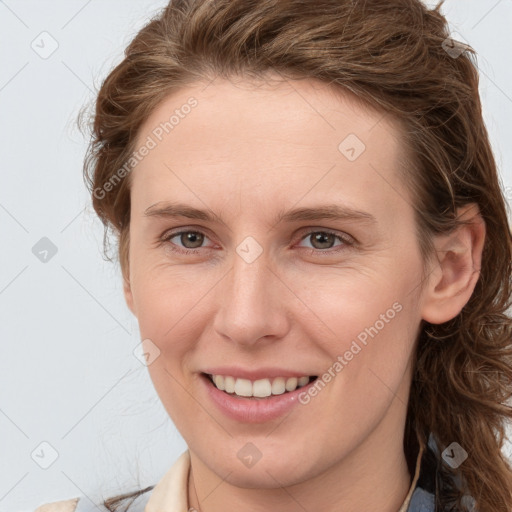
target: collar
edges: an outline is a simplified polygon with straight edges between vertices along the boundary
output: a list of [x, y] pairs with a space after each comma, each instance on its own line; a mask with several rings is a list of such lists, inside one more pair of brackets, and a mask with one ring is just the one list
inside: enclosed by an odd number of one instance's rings
[[420, 446], [419, 451], [416, 462], [415, 473], [410, 487], [407, 495], [403, 503], [398, 512], [409, 512], [409, 505], [413, 494], [415, 490], [419, 479], [421, 468], [421, 463], [423, 459], [423, 455], [425, 448], [424, 446]]
[[144, 512], [181, 512], [189, 510], [188, 497], [188, 480], [190, 468], [190, 454], [188, 449], [183, 452], [170, 469], [158, 483], [154, 488], [144, 509]]

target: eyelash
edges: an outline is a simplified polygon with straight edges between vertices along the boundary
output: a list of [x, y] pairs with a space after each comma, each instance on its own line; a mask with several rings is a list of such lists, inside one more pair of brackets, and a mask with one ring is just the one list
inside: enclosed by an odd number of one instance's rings
[[[307, 250], [309, 255], [329, 255], [336, 254], [354, 245], [355, 241], [347, 235], [343, 236], [333, 231], [326, 229], [316, 229], [308, 232], [300, 238], [299, 243], [313, 234], [318, 233], [333, 235], [344, 243], [337, 249], [328, 249], [324, 250], [311, 248], [304, 248], [302, 249]], [[173, 238], [184, 233], [195, 233], [203, 235], [207, 238], [207, 235], [201, 231], [189, 229], [177, 231], [164, 233], [161, 239], [161, 243], [169, 243], [170, 249], [174, 252], [187, 255], [196, 254], [204, 248], [188, 249], [183, 249], [169, 241]]]

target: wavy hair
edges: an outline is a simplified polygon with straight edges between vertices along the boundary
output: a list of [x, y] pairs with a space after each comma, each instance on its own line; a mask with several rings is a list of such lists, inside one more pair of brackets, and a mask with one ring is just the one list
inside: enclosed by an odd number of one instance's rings
[[[448, 24], [440, 9], [444, 0], [431, 10], [418, 0], [174, 0], [138, 32], [125, 51], [124, 59], [111, 71], [100, 87], [91, 121], [91, 139], [84, 165], [84, 177], [91, 193], [93, 207], [105, 226], [104, 248], [107, 255], [110, 235], [115, 237], [123, 275], [127, 273], [130, 208], [130, 172], [119, 178], [119, 171], [130, 160], [141, 125], [165, 97], [198, 81], [239, 76], [262, 80], [275, 72], [287, 79], [317, 79], [334, 88], [355, 94], [362, 102], [400, 121], [407, 154], [402, 178], [413, 196], [418, 241], [425, 264], [434, 255], [433, 236], [452, 231], [462, 222], [456, 216], [457, 208], [476, 202], [486, 225], [486, 236], [478, 282], [469, 301], [455, 318], [438, 326], [422, 321], [415, 351], [414, 369], [405, 427], [404, 450], [409, 462], [413, 456], [416, 436], [425, 444], [431, 431], [439, 441], [442, 449], [456, 440], [470, 455], [458, 469], [466, 488], [449, 485], [455, 470], [440, 462], [438, 468], [442, 475], [437, 510], [467, 510], [462, 496], [471, 494], [480, 512], [512, 511], [512, 467], [503, 452], [507, 422], [512, 416], [510, 405], [512, 375], [511, 318], [507, 315], [511, 302], [511, 280], [512, 240], [505, 197], [483, 118], [478, 88], [479, 80], [474, 49], [455, 41], [450, 46]], [[125, 501], [153, 488], [107, 499], [103, 506], [113, 512]]]

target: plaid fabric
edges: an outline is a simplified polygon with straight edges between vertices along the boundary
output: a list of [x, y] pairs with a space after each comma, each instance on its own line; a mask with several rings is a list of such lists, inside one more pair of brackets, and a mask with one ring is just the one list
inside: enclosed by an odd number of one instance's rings
[[[440, 487], [447, 483], [442, 481], [439, 469], [442, 465], [446, 463], [440, 452], [438, 444], [432, 432], [429, 437], [427, 446], [422, 457], [420, 469], [420, 474], [410, 500], [407, 512], [471, 512], [476, 510], [475, 500], [469, 495], [464, 495], [462, 501], [463, 509], [448, 505], [443, 509], [436, 504], [436, 498], [440, 491]], [[461, 476], [456, 474], [449, 483], [453, 488], [458, 489], [463, 488]]]
[[435, 503], [436, 499], [436, 482], [437, 462], [438, 452], [437, 445], [434, 438], [431, 433], [428, 444], [422, 456], [419, 476], [406, 512], [437, 512]]

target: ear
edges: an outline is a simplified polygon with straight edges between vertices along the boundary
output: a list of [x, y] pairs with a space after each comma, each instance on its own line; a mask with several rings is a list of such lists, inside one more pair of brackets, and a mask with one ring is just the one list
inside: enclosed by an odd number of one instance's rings
[[130, 270], [132, 266], [130, 264], [130, 229], [128, 225], [120, 234], [119, 241], [119, 260], [123, 281], [123, 290], [126, 303], [131, 312], [136, 316], [136, 312], [130, 279], [131, 278], [131, 274]]
[[457, 316], [469, 300], [473, 292], [480, 275], [481, 263], [486, 231], [485, 222], [481, 216], [478, 205], [474, 202], [458, 209], [458, 218], [470, 222], [460, 226], [448, 235], [441, 235], [435, 238], [434, 243], [437, 259], [429, 276], [429, 281], [424, 293], [424, 297], [422, 305], [422, 318], [431, 324], [440, 324], [448, 321]]
[[129, 274], [123, 276], [123, 290], [126, 303], [131, 312], [136, 316], [136, 311], [134, 305], [133, 295], [130, 282], [129, 279]]

